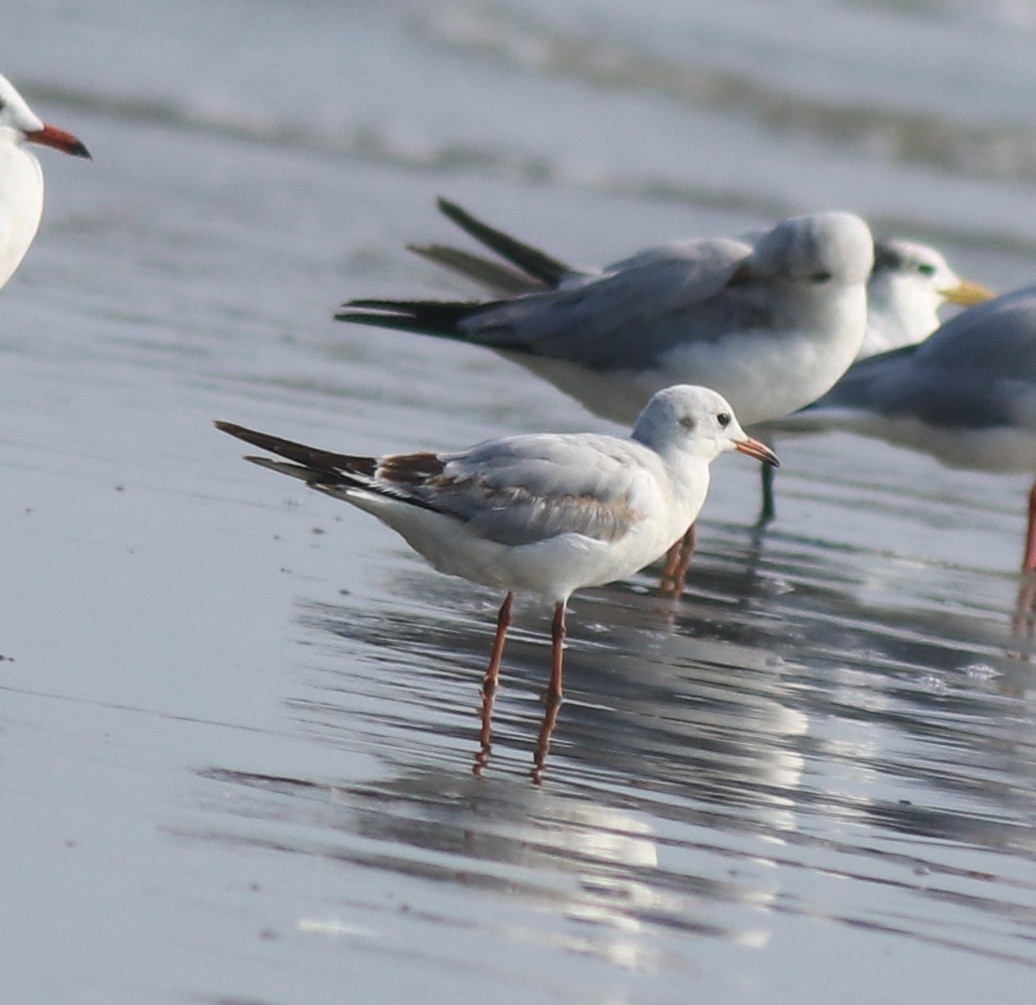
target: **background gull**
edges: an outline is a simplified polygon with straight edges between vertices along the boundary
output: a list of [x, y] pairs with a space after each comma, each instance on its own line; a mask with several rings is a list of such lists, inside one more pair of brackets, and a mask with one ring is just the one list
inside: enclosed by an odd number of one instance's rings
[[939, 251], [925, 244], [900, 238], [886, 238], [875, 241], [875, 262], [868, 284], [868, 314], [866, 335], [858, 359], [921, 342], [940, 326], [939, 309], [948, 304], [967, 308], [991, 299], [995, 294], [986, 287], [958, 275]]
[[49, 146], [74, 156], [90, 158], [90, 154], [84, 144], [71, 134], [41, 121], [6, 77], [0, 76], [0, 286], [4, 285], [16, 270], [36, 235], [42, 214], [44, 191], [43, 175], [38, 160], [22, 145], [27, 142]]
[[548, 692], [548, 715], [541, 738], [542, 758], [561, 696], [566, 603], [574, 590], [604, 584], [633, 573], [662, 555], [697, 517], [708, 492], [710, 462], [723, 451], [737, 450], [770, 464], [778, 463], [770, 448], [744, 434], [727, 401], [706, 387], [675, 386], [656, 393], [641, 413], [628, 440], [599, 434], [533, 434], [490, 440], [464, 451], [363, 457], [326, 452], [221, 421], [216, 427], [285, 460], [249, 456], [250, 461], [305, 481], [310, 487], [368, 511], [397, 532], [440, 571], [506, 591], [483, 687], [483, 752], [488, 751], [491, 710], [515, 591], [529, 591], [553, 603], [552, 670]]
[[654, 392], [673, 383], [693, 380], [720, 391], [747, 425], [787, 415], [821, 396], [850, 365], [862, 346], [866, 320], [866, 284], [873, 262], [873, 243], [868, 226], [853, 213], [833, 212], [788, 218], [753, 243], [731, 238], [694, 239], [646, 249], [595, 273], [572, 273], [552, 289], [484, 302], [361, 299], [347, 302], [338, 319], [471, 342], [501, 351], [544, 376], [601, 417], [629, 424]]
[[[924, 340], [940, 325], [939, 310], [947, 303], [959, 306], [972, 306], [996, 295], [988, 288], [958, 275], [936, 248], [904, 238], [875, 238], [874, 263], [867, 285], [867, 327], [858, 359]], [[454, 203], [441, 197], [436, 204], [443, 214], [476, 240], [505, 259], [504, 263], [445, 244], [410, 244], [409, 250], [470, 279], [499, 295], [512, 296], [565, 287], [603, 275], [604, 271], [574, 266], [485, 223]], [[753, 244], [766, 235], [763, 231], [739, 235], [739, 239]], [[663, 255], [667, 246], [658, 249]]]
[[[829, 393], [808, 409], [780, 424], [796, 430], [845, 429], [925, 452], [952, 467], [997, 472], [1020, 471], [1036, 475], [1036, 287], [1029, 287], [1000, 297], [955, 316], [922, 343], [871, 357], [856, 363]], [[1036, 482], [1029, 495], [1028, 523], [1022, 568], [1026, 572], [1036, 571]]]

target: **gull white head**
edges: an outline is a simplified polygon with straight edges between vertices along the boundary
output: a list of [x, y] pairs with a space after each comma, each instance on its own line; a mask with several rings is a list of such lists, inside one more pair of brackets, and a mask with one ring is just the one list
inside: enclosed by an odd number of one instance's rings
[[874, 267], [868, 285], [868, 327], [859, 358], [917, 343], [927, 338], [940, 324], [938, 311], [946, 303], [962, 306], [972, 306], [992, 298], [995, 294], [987, 288], [957, 275], [938, 251], [926, 245], [902, 239], [884, 239], [876, 242]]
[[793, 282], [823, 288], [831, 285], [865, 283], [871, 272], [873, 263], [873, 240], [869, 227], [860, 217], [848, 212], [827, 212], [789, 218], [781, 222], [759, 241], [748, 263], [750, 275], [762, 278], [786, 279]]
[[24, 147], [28, 142], [52, 147], [74, 156], [89, 158], [90, 154], [84, 144], [72, 134], [45, 123], [38, 118], [12, 84], [0, 75], [0, 286], [4, 285], [17, 268], [34, 239], [41, 218], [43, 205], [43, 175], [38, 160]]
[[633, 429], [632, 437], [664, 456], [675, 454], [689, 455], [707, 463], [725, 451], [736, 450], [771, 465], [778, 465], [777, 457], [768, 446], [746, 435], [725, 398], [711, 389], [695, 385], [674, 385], [656, 393], [641, 412]]

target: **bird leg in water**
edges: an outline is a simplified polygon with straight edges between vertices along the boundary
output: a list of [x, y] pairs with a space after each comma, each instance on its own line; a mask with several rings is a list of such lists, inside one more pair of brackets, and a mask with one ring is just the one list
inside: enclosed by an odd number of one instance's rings
[[552, 667], [549, 685], [544, 698], [548, 706], [560, 704], [563, 693], [562, 681], [563, 675], [563, 664], [564, 642], [566, 634], [565, 616], [566, 612], [566, 602], [562, 601], [556, 604], [552, 626]]
[[1036, 609], [1036, 582], [1032, 577], [1032, 573], [1036, 572], [1036, 483], [1034, 483], [1029, 494], [1028, 518], [1025, 553], [1022, 568], [1023, 577], [1020, 582], [1012, 624], [1013, 633], [1017, 636], [1032, 638], [1034, 634]]
[[696, 545], [696, 524], [692, 524], [681, 539], [670, 548], [666, 555], [666, 559], [661, 578], [659, 590], [660, 595], [677, 597], [681, 595], [685, 586], [687, 570], [691, 561]]
[[551, 740], [556, 724], [562, 700], [563, 686], [563, 655], [566, 632], [565, 620], [566, 602], [562, 601], [556, 605], [552, 626], [552, 669], [550, 682], [544, 696], [546, 709], [537, 742], [534, 758], [534, 767], [531, 774], [535, 784], [541, 784]]
[[1028, 573], [1036, 572], [1036, 482], [1030, 491], [1029, 502], [1028, 519], [1025, 554], [1022, 568], [1023, 572]]
[[480, 740], [480, 749], [473, 772], [479, 775], [488, 761], [491, 745], [491, 722], [494, 703], [499, 680], [499, 673], [508, 629], [512, 620], [513, 592], [508, 592], [498, 613], [497, 626], [491, 652], [490, 660], [483, 679]]
[[539, 786], [542, 782], [551, 740], [556, 724], [560, 707], [560, 702], [548, 703], [537, 741], [534, 759], [534, 767], [531, 773], [532, 781]]
[[758, 526], [764, 526], [775, 518], [775, 495], [774, 490], [775, 470], [772, 465], [764, 464], [761, 469], [762, 503], [757, 523]]
[[[1020, 581], [1014, 612], [1012, 618], [1012, 634], [1016, 637], [1031, 640], [1034, 636], [1034, 611], [1036, 611], [1036, 583], [1031, 576], [1023, 576]], [[1023, 662], [1031, 662], [1033, 658], [1029, 652], [1011, 654]]]

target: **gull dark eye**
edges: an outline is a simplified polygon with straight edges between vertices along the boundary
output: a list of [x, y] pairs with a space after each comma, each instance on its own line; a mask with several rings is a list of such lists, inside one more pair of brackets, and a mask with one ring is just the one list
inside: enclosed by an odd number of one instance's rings
[[721, 412], [716, 416], [718, 424], [721, 428], [725, 428], [731, 423], [731, 415], [725, 412]]
[[821, 270], [811, 274], [810, 280], [816, 283], [821, 283], [829, 281], [832, 277], [832, 272], [825, 270]]
[[927, 263], [923, 264], [919, 264], [917, 268], [919, 273], [927, 277], [933, 277], [936, 273], [936, 266]]

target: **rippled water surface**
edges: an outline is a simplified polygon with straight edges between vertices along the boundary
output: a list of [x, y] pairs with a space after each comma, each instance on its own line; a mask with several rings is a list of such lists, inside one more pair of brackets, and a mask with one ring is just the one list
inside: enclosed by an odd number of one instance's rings
[[476, 349], [333, 323], [331, 313], [346, 296], [473, 292], [402, 250], [407, 242], [456, 239], [433, 205], [441, 193], [567, 259], [594, 265], [673, 236], [738, 232], [792, 212], [835, 207], [864, 212], [878, 231], [937, 241], [964, 274], [1004, 291], [1034, 281], [1036, 18], [1030, 4], [926, 0], [671, 2], [503, 0], [361, 4], [227, 0], [144, 6], [124, 0], [10, 0], [2, 67], [47, 119], [81, 135], [96, 157], [88, 164], [43, 151], [49, 202], [38, 242], [0, 297], [0, 628], [1, 981], [5, 1001], [118, 1003], [523, 1002], [1029, 1002], [1036, 973], [1036, 685], [1033, 674], [1033, 590], [1017, 577], [1028, 479], [951, 471], [924, 457], [845, 435], [782, 441], [777, 521], [756, 531], [757, 470], [740, 456], [718, 461], [688, 591], [679, 603], [655, 597], [650, 573], [574, 598], [565, 696], [541, 786], [530, 780], [549, 661], [549, 610], [523, 601], [506, 658], [492, 758], [477, 778], [478, 690], [500, 597], [432, 572], [374, 520], [241, 462], [238, 445], [210, 428], [218, 417], [353, 452], [453, 446], [516, 430], [601, 428], [596, 419], [522, 369]]

